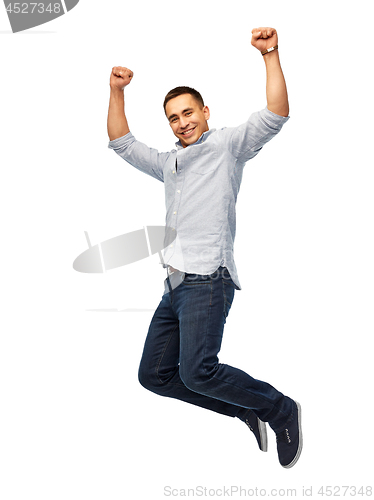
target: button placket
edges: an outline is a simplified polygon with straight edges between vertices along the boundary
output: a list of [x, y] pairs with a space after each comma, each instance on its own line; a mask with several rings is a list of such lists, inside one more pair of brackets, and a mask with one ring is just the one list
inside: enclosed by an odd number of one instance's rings
[[[179, 162], [176, 157], [175, 163], [175, 167], [172, 171], [172, 174], [176, 176], [174, 179], [174, 200], [172, 213], [170, 223], [173, 231], [177, 230], [177, 217], [179, 213], [179, 209], [182, 189], [183, 179], [183, 174], [182, 176], [183, 169], [180, 165], [180, 160]], [[172, 253], [174, 252], [174, 244], [170, 244], [169, 248], [173, 248]]]
[[[184, 174], [183, 163], [179, 157], [178, 161], [178, 165], [176, 182], [174, 200], [174, 209], [173, 214], [176, 220], [177, 215], [178, 217], [180, 206], [181, 200], [182, 186], [184, 179]], [[175, 223], [173, 227], [177, 228], [177, 224]], [[177, 164], [177, 159], [176, 162]]]

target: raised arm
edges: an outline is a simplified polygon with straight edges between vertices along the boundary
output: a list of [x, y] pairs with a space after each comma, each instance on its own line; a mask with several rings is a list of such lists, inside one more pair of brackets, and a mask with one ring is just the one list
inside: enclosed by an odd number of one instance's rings
[[130, 83], [133, 76], [133, 72], [125, 67], [113, 67], [110, 79], [110, 98], [107, 124], [109, 139], [112, 140], [119, 138], [129, 133], [130, 130], [127, 121], [124, 109], [124, 88]]
[[[287, 117], [289, 113], [289, 105], [286, 84], [280, 63], [278, 50], [274, 50], [263, 55], [266, 67], [266, 76], [267, 74], [266, 84], [267, 108], [274, 113], [281, 116]], [[252, 37], [251, 44], [260, 51], [262, 52], [275, 46], [278, 44], [278, 36], [275, 29], [267, 27], [260, 27], [252, 30]]]

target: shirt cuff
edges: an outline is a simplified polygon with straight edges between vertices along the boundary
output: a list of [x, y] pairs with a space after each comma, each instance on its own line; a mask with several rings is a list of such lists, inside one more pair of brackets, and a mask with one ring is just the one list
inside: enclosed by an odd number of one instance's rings
[[115, 139], [109, 142], [108, 147], [108, 148], [113, 149], [120, 149], [127, 146], [132, 143], [135, 139], [131, 132], [130, 132], [125, 135], [121, 137]]
[[285, 123], [289, 120], [290, 116], [285, 117], [280, 115], [278, 115], [271, 111], [270, 111], [266, 106], [262, 112], [263, 114], [263, 118], [271, 125], [275, 126], [275, 127], [279, 126], [282, 127], [284, 123]]

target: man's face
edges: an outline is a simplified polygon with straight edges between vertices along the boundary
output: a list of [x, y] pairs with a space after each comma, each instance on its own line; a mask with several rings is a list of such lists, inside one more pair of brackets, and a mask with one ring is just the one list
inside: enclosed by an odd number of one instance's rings
[[174, 134], [180, 141], [183, 147], [186, 147], [196, 142], [205, 131], [209, 130], [207, 121], [210, 117], [210, 113], [207, 106], [201, 107], [200, 103], [190, 94], [184, 94], [171, 99], [166, 105], [166, 115]]

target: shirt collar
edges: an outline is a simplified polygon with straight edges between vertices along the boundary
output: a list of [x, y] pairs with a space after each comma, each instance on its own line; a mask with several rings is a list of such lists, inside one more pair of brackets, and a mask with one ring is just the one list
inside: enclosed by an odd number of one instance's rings
[[[212, 133], [217, 129], [212, 129], [203, 133], [198, 140], [194, 143], [186, 147], [194, 146], [192, 145], [197, 145], [204, 142], [208, 137], [208, 136]], [[178, 150], [183, 149], [184, 149], [179, 139], [175, 144]]]

